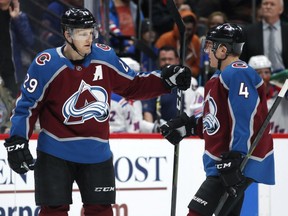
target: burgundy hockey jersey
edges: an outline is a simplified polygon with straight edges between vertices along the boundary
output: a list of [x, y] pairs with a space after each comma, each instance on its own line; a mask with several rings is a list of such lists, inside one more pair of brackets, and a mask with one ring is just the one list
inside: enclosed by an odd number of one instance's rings
[[10, 136], [17, 135], [29, 139], [33, 131], [36, 120], [39, 118], [41, 129], [39, 135], [37, 149], [60, 158], [71, 161], [82, 163], [97, 163], [109, 159], [112, 155], [109, 144], [109, 112], [111, 93], [112, 91], [128, 99], [145, 99], [171, 92], [165, 86], [160, 76], [160, 71], [154, 71], [150, 73], [137, 73], [130, 69], [115, 53], [110, 47], [102, 44], [93, 44], [91, 53], [87, 55], [82, 63], [78, 65], [72, 64], [70, 60], [65, 57], [62, 52], [63, 47], [47, 50], [39, 54], [32, 63], [28, 71], [26, 79], [21, 89], [21, 94], [17, 100], [15, 109], [11, 119], [13, 126], [12, 125]]

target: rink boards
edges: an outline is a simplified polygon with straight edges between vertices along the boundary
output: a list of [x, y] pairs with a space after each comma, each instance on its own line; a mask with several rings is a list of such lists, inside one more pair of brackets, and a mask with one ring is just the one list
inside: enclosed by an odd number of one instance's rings
[[[116, 186], [117, 190], [116, 203], [113, 207], [114, 211], [114, 216], [166, 216], [170, 215], [171, 192], [173, 159], [174, 147], [165, 140], [160, 135], [150, 134], [124, 134], [120, 135], [112, 135], [110, 142], [114, 157], [114, 163], [116, 178]], [[275, 147], [276, 181], [276, 186], [253, 185], [247, 192], [244, 207], [241, 216], [250, 216], [254, 215], [263, 216], [285, 216], [285, 202], [288, 192], [288, 174], [287, 170], [288, 160], [287, 156], [288, 150], [288, 135], [274, 135], [274, 141]], [[6, 155], [6, 151], [3, 145], [3, 136], [0, 145], [0, 194], [1, 198], [0, 207], [0, 216], [32, 216], [37, 215], [38, 209], [34, 203], [34, 185], [33, 172], [28, 172], [27, 175], [19, 175], [12, 172], [7, 163]], [[177, 215], [182, 216], [187, 214], [187, 205], [205, 177], [202, 162], [202, 157], [204, 146], [204, 141], [197, 138], [184, 139], [180, 144], [177, 196]], [[73, 204], [71, 205], [69, 215], [76, 216], [81, 214], [81, 199], [80, 194], [76, 185], [74, 185], [73, 198]], [[34, 158], [36, 154], [36, 142], [37, 134], [30, 141], [30, 148]]]

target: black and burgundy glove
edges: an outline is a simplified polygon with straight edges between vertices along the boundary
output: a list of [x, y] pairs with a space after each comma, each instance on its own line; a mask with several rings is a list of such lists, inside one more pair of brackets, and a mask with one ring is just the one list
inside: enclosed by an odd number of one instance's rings
[[176, 65], [168, 65], [163, 68], [162, 71], [161, 75], [164, 82], [166, 86], [170, 89], [177, 87], [181, 90], [186, 90], [189, 88], [190, 88], [191, 83], [191, 79], [192, 75], [191, 71], [188, 67], [184, 66]]
[[188, 117], [186, 113], [184, 112], [179, 116], [175, 118], [170, 120], [162, 125], [161, 124], [160, 130], [162, 134], [170, 143], [174, 145], [179, 143], [183, 138], [188, 137], [192, 135], [196, 135], [197, 120], [196, 120], [194, 116]]
[[5, 139], [5, 141], [4, 145], [6, 148], [8, 155], [8, 161], [10, 168], [19, 174], [23, 174], [30, 170], [34, 170], [34, 161], [32, 156], [28, 147], [28, 140], [22, 137], [18, 136], [12, 136], [12, 137]]
[[228, 152], [221, 154], [221, 161], [217, 161], [216, 163], [216, 167], [219, 173], [219, 174], [222, 184], [226, 189], [227, 193], [231, 196], [236, 197], [237, 195], [237, 188], [242, 185], [246, 178], [243, 174], [240, 167], [244, 157], [240, 152], [230, 151], [232, 152]]

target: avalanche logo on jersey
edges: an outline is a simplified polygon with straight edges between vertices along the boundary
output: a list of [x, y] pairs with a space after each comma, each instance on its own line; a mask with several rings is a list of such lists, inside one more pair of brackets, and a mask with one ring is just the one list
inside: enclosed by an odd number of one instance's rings
[[88, 120], [92, 118], [99, 122], [102, 122], [108, 119], [109, 113], [108, 95], [105, 89], [99, 86], [91, 86], [82, 80], [82, 81], [77, 92], [74, 93], [64, 104], [62, 108], [62, 112], [65, 119], [64, 124], [69, 125], [81, 124]]
[[220, 124], [216, 116], [217, 112], [217, 106], [214, 99], [210, 96], [210, 90], [205, 99], [203, 107], [205, 108], [206, 106], [207, 101], [208, 103], [209, 110], [208, 114], [206, 111], [204, 118], [203, 119], [203, 131], [205, 131], [206, 130], [208, 135], [213, 135], [219, 130], [220, 126]]
[[39, 56], [37, 57], [35, 61], [36, 61], [37, 64], [41, 66], [44, 65], [45, 65], [45, 63], [50, 61], [51, 59], [51, 55], [48, 53], [45, 52], [43, 53]]
[[233, 68], [248, 68], [247, 64], [245, 62], [241, 61], [236, 61], [238, 62], [234, 62], [232, 65]]

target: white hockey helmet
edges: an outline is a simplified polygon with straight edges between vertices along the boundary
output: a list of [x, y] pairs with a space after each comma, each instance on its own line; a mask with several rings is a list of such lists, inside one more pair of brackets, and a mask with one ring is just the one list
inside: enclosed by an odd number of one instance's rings
[[127, 64], [130, 68], [136, 72], [140, 72], [140, 64], [135, 60], [129, 57], [121, 57], [121, 60]]
[[252, 56], [249, 60], [248, 64], [254, 69], [257, 70], [257, 69], [270, 68], [271, 70], [271, 65], [272, 65], [270, 60], [264, 55], [255, 55], [257, 56]]

